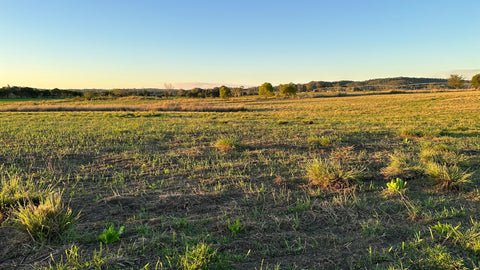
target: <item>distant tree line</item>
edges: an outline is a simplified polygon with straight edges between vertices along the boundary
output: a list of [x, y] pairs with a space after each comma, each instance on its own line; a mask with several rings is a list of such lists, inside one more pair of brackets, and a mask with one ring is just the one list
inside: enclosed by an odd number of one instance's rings
[[[214, 98], [219, 97], [224, 99], [248, 95], [259, 95], [263, 97], [269, 97], [277, 95], [288, 96], [294, 96], [298, 93], [303, 92], [332, 92], [343, 93], [341, 92], [396, 90], [436, 89], [441, 88], [461, 88], [469, 84], [469, 81], [458, 75], [451, 75], [449, 79], [399, 77], [393, 78], [374, 79], [363, 81], [351, 81], [345, 80], [332, 82], [322, 81], [313, 81], [306, 83], [295, 84], [291, 83], [274, 86], [267, 82], [260, 86], [247, 88], [241, 87], [231, 87], [224, 86], [205, 89], [199, 88], [194, 88], [190, 90], [168, 88], [166, 89], [123, 89], [101, 90], [61, 90], [56, 88], [51, 90], [42, 90], [29, 87], [7, 86], [0, 89], [0, 98], [56, 98], [83, 97], [88, 100], [95, 99], [103, 99], [133, 96], [174, 97], [203, 98]], [[470, 81], [470, 85], [476, 88], [480, 89], [480, 74], [476, 74]]]
[[61, 90], [56, 88], [51, 90], [42, 90], [34, 88], [28, 87], [7, 86], [0, 88], [0, 98], [61, 98], [76, 97], [84, 95], [80, 91], [65, 90]]

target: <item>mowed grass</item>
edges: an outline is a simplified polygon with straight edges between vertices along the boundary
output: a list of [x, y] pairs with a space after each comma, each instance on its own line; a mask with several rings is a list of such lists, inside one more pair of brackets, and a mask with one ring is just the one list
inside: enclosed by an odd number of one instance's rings
[[[227, 101], [213, 99], [184, 101], [190, 106], [243, 106], [247, 111], [231, 112], [161, 112], [155, 111], [113, 112], [5, 112], [0, 114], [0, 170], [3, 203], [0, 211], [0, 268], [37, 269], [298, 269], [446, 269], [473, 268], [479, 265], [480, 236], [477, 232], [480, 205], [479, 176], [480, 148], [480, 93], [474, 91], [456, 92], [284, 99], [237, 98]], [[15, 212], [28, 204], [37, 205], [43, 198], [32, 200], [9, 198], [9, 179], [28, 184], [40, 197], [43, 190], [62, 195], [62, 200], [77, 218], [68, 235], [45, 242], [17, 228]], [[346, 174], [355, 167], [355, 181], [326, 187], [309, 175], [309, 168], [319, 160], [327, 161], [317, 168], [318, 175], [328, 172], [329, 164], [340, 164], [336, 171]], [[398, 178], [409, 182], [401, 196], [385, 196], [388, 183]], [[106, 245], [98, 237], [111, 225], [126, 228]], [[455, 171], [454, 176], [432, 177], [432, 161], [447, 172]], [[453, 187], [440, 179], [451, 179], [457, 175], [468, 177]], [[155, 101], [127, 100], [129, 104], [140, 107]], [[78, 101], [61, 100], [62, 105], [79, 105]], [[108, 105], [110, 101], [94, 101], [98, 105]], [[183, 103], [180, 99], [166, 102]], [[409, 160], [402, 164], [400, 156]]]

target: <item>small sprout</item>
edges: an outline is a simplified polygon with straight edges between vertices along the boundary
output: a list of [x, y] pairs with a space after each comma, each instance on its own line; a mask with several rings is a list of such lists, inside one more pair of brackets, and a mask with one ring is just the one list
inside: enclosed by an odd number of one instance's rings
[[241, 232], [245, 227], [245, 225], [241, 226], [240, 223], [240, 219], [237, 218], [235, 222], [235, 223], [230, 224], [230, 219], [227, 220], [227, 224], [228, 228], [235, 236]]
[[103, 233], [98, 237], [103, 243], [107, 244], [112, 243], [118, 241], [121, 234], [123, 234], [125, 228], [126, 227], [122, 226], [117, 230], [116, 231], [113, 224], [111, 225], [110, 225], [108, 229], [104, 229]]
[[406, 190], [406, 186], [407, 182], [399, 178], [395, 178], [397, 179], [390, 181], [392, 182], [387, 183], [387, 188], [386, 193], [390, 194], [388, 195], [393, 195], [398, 194], [402, 195], [404, 194]]

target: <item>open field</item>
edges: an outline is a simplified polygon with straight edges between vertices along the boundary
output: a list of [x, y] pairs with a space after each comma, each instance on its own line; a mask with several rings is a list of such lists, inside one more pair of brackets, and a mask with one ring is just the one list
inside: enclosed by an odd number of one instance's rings
[[[227, 101], [216, 99], [162, 101], [163, 106], [173, 103], [192, 108], [241, 108], [246, 111], [172, 111], [146, 110], [122, 111], [0, 112], [0, 244], [0, 269], [377, 269], [472, 269], [480, 266], [480, 130], [480, 93], [476, 91], [452, 92], [289, 99], [272, 99], [240, 98]], [[38, 205], [54, 193], [60, 194], [64, 206], [72, 209], [72, 227], [51, 237], [45, 234], [36, 235], [34, 229], [23, 231], [18, 209]], [[95, 101], [90, 104], [74, 101], [56, 100], [43, 106], [119, 106], [117, 101]], [[123, 104], [137, 108], [159, 106], [155, 100], [123, 100]], [[110, 233], [118, 238], [102, 242], [98, 237], [112, 225], [115, 230], [124, 226], [124, 231]], [[387, 188], [387, 183], [398, 178], [407, 182], [404, 189]], [[21, 103], [9, 102], [0, 106], [34, 106], [35, 101]]]

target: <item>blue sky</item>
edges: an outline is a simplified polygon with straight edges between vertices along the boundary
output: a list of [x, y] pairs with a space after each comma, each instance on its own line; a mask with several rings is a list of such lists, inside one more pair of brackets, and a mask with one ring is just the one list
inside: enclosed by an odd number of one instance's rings
[[403, 76], [422, 77], [446, 77], [453, 72], [463, 75], [468, 79], [475, 73], [480, 73], [480, 1], [474, 0], [403, 0], [261, 1], [135, 0], [0, 0], [2, 13], [0, 20], [0, 87], [8, 84], [46, 88], [127, 88], [162, 87], [168, 82], [179, 88], [210, 85], [259, 85], [266, 81], [276, 84], [289, 82], [303, 83], [313, 80], [362, 80], [375, 78]]

